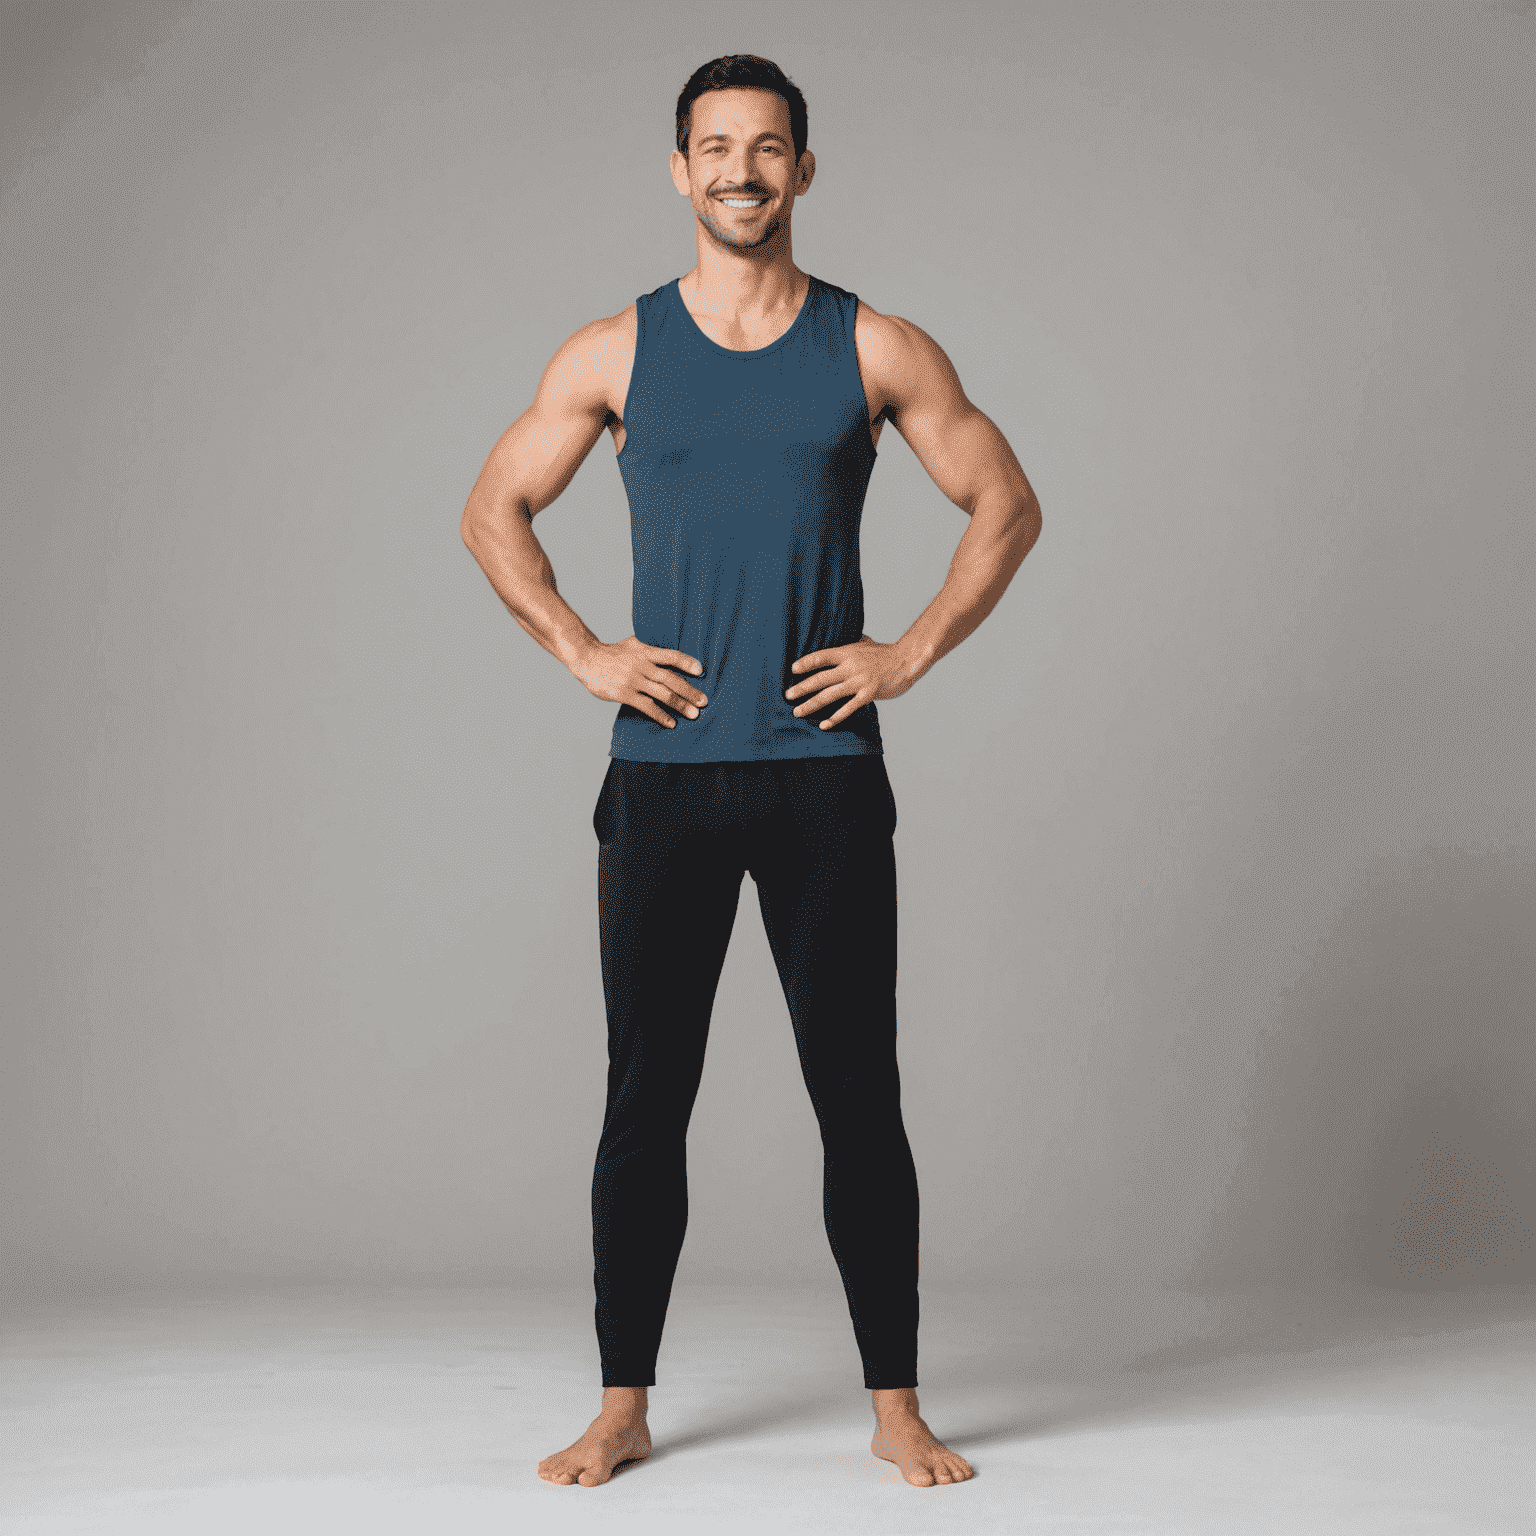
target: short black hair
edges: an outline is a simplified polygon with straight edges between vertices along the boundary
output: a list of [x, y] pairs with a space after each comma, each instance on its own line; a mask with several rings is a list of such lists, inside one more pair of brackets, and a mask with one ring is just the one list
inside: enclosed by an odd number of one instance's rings
[[770, 90], [782, 96], [788, 104], [793, 145], [797, 165], [806, 148], [808, 137], [808, 112], [803, 94], [773, 61], [755, 55], [740, 54], [722, 56], [702, 66], [692, 74], [678, 97], [676, 109], [676, 138], [678, 150], [688, 157], [692, 103], [706, 91], [733, 88], [756, 88]]

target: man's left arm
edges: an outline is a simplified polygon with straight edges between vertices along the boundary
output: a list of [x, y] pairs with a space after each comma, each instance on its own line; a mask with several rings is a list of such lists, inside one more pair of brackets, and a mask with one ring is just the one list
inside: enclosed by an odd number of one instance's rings
[[897, 697], [972, 633], [992, 611], [1040, 534], [1043, 516], [1032, 488], [1002, 431], [966, 397], [955, 369], [937, 343], [912, 322], [875, 313], [861, 302], [858, 320], [859, 360], [870, 399], [881, 399], [883, 414], [904, 438], [942, 493], [970, 516], [941, 590], [903, 636], [887, 646], [866, 637], [851, 645], [824, 649], [795, 660], [791, 671], [815, 673], [786, 691], [800, 717], [817, 711], [841, 697], [845, 702], [821, 724], [829, 728], [872, 700]]

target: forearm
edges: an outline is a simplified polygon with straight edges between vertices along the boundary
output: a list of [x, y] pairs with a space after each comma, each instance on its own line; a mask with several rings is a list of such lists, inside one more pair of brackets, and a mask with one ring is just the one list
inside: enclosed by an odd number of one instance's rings
[[1021, 505], [1013, 496], [980, 497], [954, 555], [943, 588], [897, 643], [906, 655], [913, 683], [978, 627], [996, 605], [1040, 534], [1043, 516], [1033, 497]]
[[590, 646], [601, 642], [558, 593], [553, 567], [535, 535], [525, 506], [516, 505], [504, 511], [477, 517], [467, 512], [462, 530], [465, 543], [483, 569], [495, 591], [522, 628], [569, 669]]

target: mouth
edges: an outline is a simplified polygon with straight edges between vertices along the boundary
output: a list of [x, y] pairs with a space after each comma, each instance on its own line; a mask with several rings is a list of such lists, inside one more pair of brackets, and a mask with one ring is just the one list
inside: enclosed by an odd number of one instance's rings
[[760, 198], [736, 198], [722, 197], [717, 199], [729, 207], [741, 209], [750, 210], [760, 206], [767, 201], [766, 197]]

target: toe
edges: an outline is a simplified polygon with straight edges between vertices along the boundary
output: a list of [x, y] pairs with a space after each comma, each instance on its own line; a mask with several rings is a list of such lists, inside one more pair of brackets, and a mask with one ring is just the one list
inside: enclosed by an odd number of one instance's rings
[[926, 1469], [918, 1468], [909, 1475], [907, 1480], [914, 1485], [921, 1486], [929, 1486], [934, 1484], [935, 1480], [933, 1474]]

